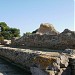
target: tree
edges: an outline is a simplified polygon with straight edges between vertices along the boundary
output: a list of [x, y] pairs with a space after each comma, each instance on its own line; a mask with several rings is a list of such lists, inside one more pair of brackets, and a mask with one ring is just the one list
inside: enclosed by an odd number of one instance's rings
[[0, 36], [4, 37], [4, 39], [11, 39], [13, 37], [20, 37], [20, 30], [16, 28], [11, 28], [4, 22], [0, 22], [1, 31], [0, 32], [1, 35]]
[[29, 34], [33, 34], [30, 32], [26, 32], [26, 34], [31, 35]]
[[0, 22], [1, 31], [7, 31], [9, 28], [5, 22]]
[[19, 37], [20, 35], [20, 30], [16, 28], [10, 28], [9, 32], [12, 34], [12, 37]]
[[6, 31], [2, 31], [1, 34], [4, 38], [5, 39], [11, 39], [11, 35], [10, 37], [11, 34], [10, 33]]

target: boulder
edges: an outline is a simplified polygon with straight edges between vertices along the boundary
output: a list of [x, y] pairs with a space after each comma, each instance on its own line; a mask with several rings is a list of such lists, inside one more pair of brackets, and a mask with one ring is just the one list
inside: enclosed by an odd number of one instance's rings
[[[72, 31], [68, 29], [66, 29], [61, 33], [60, 33], [58, 37], [59, 37], [60, 43], [60, 44], [65, 46], [65, 49], [68, 48], [74, 49], [75, 47], [75, 31]], [[62, 45], [62, 47], [63, 47], [63, 46]]]
[[60, 57], [60, 68], [66, 68], [68, 65], [69, 60], [67, 55], [61, 54]]
[[71, 37], [75, 38], [75, 31], [72, 31], [68, 29], [66, 29], [61, 33], [59, 34], [62, 36], [67, 37]]
[[47, 23], [43, 23], [39, 26], [41, 27], [37, 30], [36, 34], [40, 34], [41, 35], [45, 34], [50, 35], [56, 35], [60, 33], [58, 32], [57, 32], [52, 24]]

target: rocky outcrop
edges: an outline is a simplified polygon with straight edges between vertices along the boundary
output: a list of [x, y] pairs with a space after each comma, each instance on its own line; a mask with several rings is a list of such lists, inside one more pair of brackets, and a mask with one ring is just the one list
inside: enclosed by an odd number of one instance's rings
[[58, 32], [57, 32], [52, 24], [47, 23], [43, 23], [39, 26], [41, 27], [37, 30], [36, 34], [40, 34], [41, 35], [45, 34], [50, 35], [56, 35], [60, 33]]
[[68, 72], [66, 71], [68, 67], [68, 61], [69, 63], [68, 59], [68, 56], [65, 54], [61, 54], [56, 52], [54, 55], [54, 52], [46, 52], [42, 51], [44, 52], [40, 51], [36, 51], [28, 49], [15, 48], [5, 47], [0, 47], [0, 55], [8, 59], [9, 59], [13, 62], [14, 62], [22, 68], [27, 70], [28, 71], [32, 73], [32, 75], [68, 75], [69, 71]]
[[[59, 35], [60, 37], [64, 37], [68, 39], [74, 39], [75, 37], [75, 31], [72, 31], [68, 29], [66, 29], [61, 33]], [[71, 38], [68, 38], [69, 37]]]
[[63, 32], [58, 35], [59, 39], [57, 39], [61, 42], [58, 44], [60, 47], [69, 48], [73, 48], [71, 49], [75, 48], [75, 31], [72, 31], [68, 29], [65, 29]]
[[24, 34], [21, 38], [12, 40], [12, 43], [10, 43], [14, 46], [17, 46], [22, 47], [20, 46], [25, 47], [38, 47], [43, 48], [58, 49], [65, 49], [69, 48], [74, 49], [75, 47], [75, 32], [68, 29], [66, 29], [61, 33], [60, 34], [54, 29], [53, 25], [45, 23], [46, 24], [41, 24], [40, 28], [37, 30], [36, 34], [32, 34], [28, 35], [29, 34]]

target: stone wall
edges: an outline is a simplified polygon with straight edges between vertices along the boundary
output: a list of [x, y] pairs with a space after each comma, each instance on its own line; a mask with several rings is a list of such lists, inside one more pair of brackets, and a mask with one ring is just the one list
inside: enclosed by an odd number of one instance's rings
[[16, 38], [12, 39], [12, 43], [10, 43], [14, 46], [18, 46], [31, 47], [39, 47], [43, 48], [58, 49], [62, 49], [71, 48], [75, 48], [75, 31], [72, 31], [68, 29], [66, 29], [61, 33], [60, 33], [56, 30], [52, 24], [46, 23], [42, 23], [35, 33], [33, 34], [31, 34], [27, 35], [29, 34], [24, 34], [21, 38], [17, 39]]
[[31, 47], [39, 47], [44, 48], [57, 49], [62, 49], [71, 48], [75, 48], [75, 33], [73, 32], [66, 32], [68, 33], [63, 33], [65, 34], [61, 33], [58, 35], [48, 35], [44, 34], [44, 35], [35, 34], [27, 35], [28, 34], [23, 35], [21, 38], [11, 41], [13, 42], [12, 45], [17, 46]]
[[62, 54], [60, 55], [59, 53], [55, 54], [51, 53], [53, 52], [48, 52], [36, 51], [28, 49], [22, 49], [16, 48], [4, 47], [0, 47], [0, 55], [6, 58], [11, 60], [12, 62], [10, 63], [14, 62], [24, 69], [25, 69], [30, 72], [33, 74], [31, 75], [70, 75], [70, 71], [68, 70], [70, 70], [68, 66], [68, 61], [69, 63], [68, 56], [66, 54]]

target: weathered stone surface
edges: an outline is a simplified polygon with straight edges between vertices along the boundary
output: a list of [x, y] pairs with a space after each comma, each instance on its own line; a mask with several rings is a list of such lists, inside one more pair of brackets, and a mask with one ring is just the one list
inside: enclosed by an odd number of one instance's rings
[[67, 55], [61, 54], [60, 59], [61, 59], [60, 64], [61, 69], [62, 68], [66, 68], [68, 65], [69, 60]]
[[[39, 68], [35, 67], [32, 67], [30, 68], [32, 75], [47, 75], [49, 74]], [[51, 73], [50, 72], [50, 74], [51, 74]]]
[[36, 33], [37, 34], [44, 35], [42, 34], [52, 35], [56, 35], [60, 33], [56, 31], [52, 24], [46, 23], [42, 23], [40, 26], [40, 27]]
[[3, 45], [7, 45], [11, 44], [11, 40], [2, 39], [4, 40], [0, 40], [0, 45], [3, 44]]
[[14, 65], [13, 65], [6, 61], [1, 58], [1, 55], [0, 57], [0, 75], [32, 75], [27, 73], [26, 73], [23, 71], [24, 70], [17, 67]]
[[[64, 56], [60, 57], [61, 55], [60, 54], [57, 56], [50, 56], [52, 55], [48, 52], [36, 51], [28, 49], [22, 49], [16, 48], [4, 47], [0, 47], [0, 55], [6, 57], [8, 59], [9, 59], [14, 62], [20, 65], [20, 67], [21, 67], [27, 70], [28, 71], [32, 72], [33, 75], [56, 75], [57, 73], [57, 75], [61, 74], [64, 70], [63, 68], [61, 72], [60, 70], [61, 68], [61, 64], [62, 64], [66, 66], [62, 67], [65, 68], [69, 65], [66, 65], [65, 64], [65, 59], [66, 60], [68, 60], [68, 57], [67, 59], [65, 54], [65, 56], [63, 55]], [[65, 57], [66, 58], [66, 59], [62, 58]], [[69, 61], [66, 61], [67, 62]]]
[[45, 24], [41, 24], [41, 25], [37, 32], [35, 33], [37, 34], [32, 34], [30, 35], [24, 34], [21, 38], [12, 40], [12, 43], [10, 43], [14, 46], [17, 46], [22, 47], [20, 46], [25, 47], [38, 47], [43, 48], [58, 49], [68, 49], [66, 48], [70, 49], [68, 48], [74, 49], [75, 47], [75, 31], [72, 31], [68, 29], [66, 29], [61, 33], [60, 34], [54, 29], [53, 25], [46, 23]]

